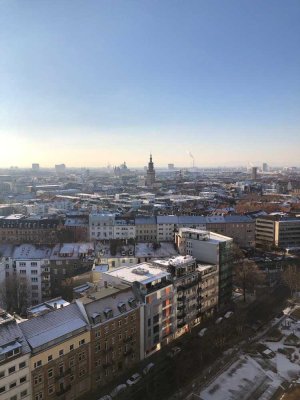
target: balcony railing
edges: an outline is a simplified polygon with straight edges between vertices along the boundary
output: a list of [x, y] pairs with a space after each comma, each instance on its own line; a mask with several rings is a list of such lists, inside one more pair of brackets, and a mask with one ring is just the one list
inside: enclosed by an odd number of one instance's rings
[[56, 375], [55, 378], [56, 381], [62, 378], [71, 373], [71, 368], [69, 368], [65, 370]]
[[60, 396], [64, 394], [71, 389], [71, 385], [67, 385], [67, 386], [60, 390], [56, 392], [56, 396]]

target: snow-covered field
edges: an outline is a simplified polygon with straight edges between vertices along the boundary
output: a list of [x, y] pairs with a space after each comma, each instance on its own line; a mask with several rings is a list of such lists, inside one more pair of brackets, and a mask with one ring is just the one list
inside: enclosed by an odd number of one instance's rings
[[299, 347], [285, 345], [284, 342], [289, 335], [294, 335], [300, 339], [300, 324], [287, 317], [276, 327], [283, 333], [283, 338], [277, 342], [271, 342], [267, 340], [267, 336], [260, 341], [264, 345], [275, 353], [275, 357], [267, 358], [259, 354], [255, 355], [244, 354], [233, 364], [206, 387], [200, 394], [201, 400], [246, 400], [251, 398], [251, 400], [269, 400], [280, 385], [284, 382], [288, 382], [295, 381], [300, 378], [300, 356]]

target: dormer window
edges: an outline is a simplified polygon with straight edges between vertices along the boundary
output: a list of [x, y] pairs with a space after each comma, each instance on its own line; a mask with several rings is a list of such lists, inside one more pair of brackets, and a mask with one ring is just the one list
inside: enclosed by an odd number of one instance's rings
[[97, 324], [101, 322], [101, 317], [100, 313], [93, 313], [92, 318], [91, 316], [93, 324]]
[[136, 299], [134, 298], [130, 298], [128, 301], [128, 303], [131, 308], [135, 308], [136, 306]]
[[121, 313], [123, 313], [127, 311], [126, 308], [126, 304], [124, 302], [120, 302], [118, 305], [118, 308]]
[[106, 319], [109, 319], [113, 317], [113, 313], [112, 309], [108, 308], [107, 307], [104, 311], [104, 316], [105, 314]]

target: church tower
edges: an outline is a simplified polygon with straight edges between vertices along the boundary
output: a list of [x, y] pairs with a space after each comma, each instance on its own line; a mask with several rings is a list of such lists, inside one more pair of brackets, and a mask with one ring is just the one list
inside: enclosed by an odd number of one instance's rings
[[147, 174], [146, 179], [145, 185], [148, 186], [152, 186], [155, 182], [155, 174], [154, 165], [152, 159], [152, 154], [150, 154], [150, 160], [148, 164]]

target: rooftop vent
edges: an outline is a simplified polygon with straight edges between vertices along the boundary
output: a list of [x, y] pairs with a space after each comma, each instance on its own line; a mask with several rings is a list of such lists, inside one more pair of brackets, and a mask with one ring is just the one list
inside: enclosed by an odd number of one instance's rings
[[132, 272], [138, 275], [147, 275], [149, 272], [149, 270], [145, 268], [139, 267], [134, 269], [133, 268]]

